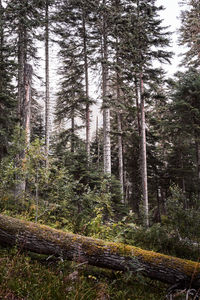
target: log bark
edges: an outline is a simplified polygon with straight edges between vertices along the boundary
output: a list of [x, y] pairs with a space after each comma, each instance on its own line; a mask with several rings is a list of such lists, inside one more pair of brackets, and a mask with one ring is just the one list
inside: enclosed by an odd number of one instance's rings
[[170, 284], [180, 283], [184, 287], [189, 287], [200, 288], [200, 263], [181, 259], [145, 250], [139, 248], [118, 243], [110, 242], [65, 232], [53, 229], [47, 226], [37, 224], [17, 219], [0, 214], [0, 244], [13, 246], [15, 245], [25, 250], [42, 254], [59, 256], [65, 259], [81, 262], [86, 262], [91, 265], [122, 271], [127, 271], [140, 272], [142, 275]]

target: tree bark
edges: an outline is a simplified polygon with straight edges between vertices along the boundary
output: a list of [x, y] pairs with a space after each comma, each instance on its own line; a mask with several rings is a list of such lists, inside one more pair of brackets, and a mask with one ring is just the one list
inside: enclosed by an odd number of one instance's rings
[[23, 113], [22, 111], [23, 118], [22, 123], [23, 121], [23, 129], [25, 130], [26, 140], [26, 146], [29, 147], [30, 143], [31, 125], [31, 86], [32, 76], [33, 70], [31, 65], [27, 64], [25, 64], [25, 72], [24, 70], [25, 76], [24, 82], [25, 80], [25, 94], [23, 106]]
[[[118, 163], [119, 175], [119, 179], [121, 187], [121, 200], [123, 204], [124, 202], [124, 171], [123, 156], [123, 152], [122, 133], [122, 115], [119, 107], [119, 111], [117, 113], [118, 134]], [[121, 97], [120, 81], [121, 77], [121, 72], [119, 71], [119, 67], [121, 67], [119, 56], [119, 42], [117, 37], [116, 40], [116, 62], [117, 66], [116, 75], [116, 83], [117, 99], [117, 103], [120, 104], [122, 100]], [[116, 9], [117, 11], [119, 8], [119, 1], [115, 1]]]
[[86, 26], [86, 22], [85, 17], [86, 19], [84, 7], [82, 13], [82, 18], [83, 36], [83, 42], [84, 56], [84, 60], [85, 84], [85, 88], [86, 106], [86, 151], [88, 158], [88, 163], [90, 159], [90, 114], [89, 95], [89, 80], [88, 67], [87, 40]]
[[107, 20], [105, 8], [106, 4], [106, 0], [103, 0], [104, 11], [103, 16], [103, 34], [102, 39], [103, 37], [102, 58], [102, 85], [103, 107], [103, 135], [104, 145], [103, 149], [104, 157], [104, 173], [110, 175], [111, 175], [111, 152], [110, 131], [110, 109], [108, 101], [108, 67], [107, 62], [108, 64], [108, 44], [107, 29], [108, 23], [107, 25]]
[[49, 0], [46, 0], [45, 15], [45, 89], [46, 87], [45, 96], [45, 143], [46, 161], [46, 165], [48, 168], [48, 163], [49, 143], [49, 131], [50, 111], [50, 101], [49, 82]]
[[140, 138], [141, 136], [141, 122], [140, 111], [139, 98], [138, 91], [138, 87], [137, 78], [135, 78], [135, 92], [136, 102], [137, 114], [137, 118], [138, 134]]
[[119, 177], [121, 188], [121, 195], [122, 203], [124, 203], [124, 175], [123, 158], [123, 154], [122, 137], [122, 128], [121, 119], [121, 115], [118, 111], [117, 117], [118, 129], [118, 159], [119, 173]]
[[[3, 66], [3, 55], [4, 39], [4, 26], [3, 22], [4, 18], [4, 11], [1, 0], [0, 1], [0, 66]], [[3, 76], [4, 76], [2, 68], [0, 68], [0, 92], [4, 91], [3, 90]]]
[[97, 148], [97, 165], [99, 171], [100, 163], [100, 149], [99, 134], [99, 130], [98, 119], [98, 115], [96, 118], [96, 134]]
[[196, 154], [196, 158], [197, 172], [197, 176], [198, 188], [197, 193], [198, 191], [198, 200], [200, 200], [200, 145], [198, 136], [196, 134], [195, 139]]
[[24, 75], [25, 57], [25, 44], [24, 40], [25, 38], [24, 29], [21, 23], [22, 22], [19, 22], [18, 33], [18, 114], [19, 120], [21, 125], [22, 123], [22, 108], [24, 97]]
[[140, 87], [141, 107], [141, 169], [142, 189], [142, 193], [144, 209], [145, 220], [145, 224], [148, 228], [149, 224], [149, 212], [148, 193], [147, 173], [147, 165], [146, 146], [146, 122], [145, 117], [144, 98], [144, 91], [142, 74], [140, 74]]
[[122, 271], [130, 271], [139, 273], [152, 279], [158, 280], [170, 284], [180, 283], [185, 287], [189, 287], [200, 288], [200, 263], [181, 259], [145, 250], [132, 246], [128, 246], [123, 244], [111, 242], [106, 242], [102, 240], [82, 236], [64, 232], [50, 228], [50, 227], [13, 218], [4, 215], [0, 215], [0, 244], [20, 247], [22, 250], [26, 250], [37, 253], [61, 257], [64, 259], [82, 262], [86, 262], [91, 265]]
[[75, 151], [75, 122], [74, 111], [72, 111], [71, 122], [71, 152], [74, 153]]

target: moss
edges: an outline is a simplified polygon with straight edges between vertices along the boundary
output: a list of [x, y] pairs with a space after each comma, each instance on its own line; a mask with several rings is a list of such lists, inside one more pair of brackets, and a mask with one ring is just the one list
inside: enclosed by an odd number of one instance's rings
[[33, 223], [22, 220], [18, 220], [7, 216], [0, 215], [0, 227], [4, 228], [6, 231], [16, 235], [20, 232], [25, 235], [28, 233], [35, 235], [37, 239], [45, 240], [53, 243], [67, 250], [77, 246], [77, 244], [86, 255], [102, 255], [106, 252], [115, 255], [119, 256], [123, 256], [133, 258], [137, 258], [140, 262], [157, 266], [161, 265], [169, 269], [175, 269], [189, 276], [197, 275], [200, 271], [200, 264], [195, 262], [165, 255], [151, 251], [144, 250], [139, 248], [118, 243], [110, 242], [106, 242], [102, 240], [94, 239], [90, 237], [85, 237], [78, 235], [70, 233], [63, 232], [63, 231], [54, 229], [47, 226]]

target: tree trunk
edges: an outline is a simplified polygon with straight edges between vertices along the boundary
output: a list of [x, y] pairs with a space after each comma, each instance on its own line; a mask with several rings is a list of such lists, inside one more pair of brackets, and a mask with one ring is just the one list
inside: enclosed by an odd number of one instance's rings
[[18, 35], [18, 115], [20, 123], [21, 125], [22, 123], [22, 108], [24, 97], [24, 75], [25, 57], [25, 52], [24, 37], [25, 39], [24, 33], [24, 29], [21, 23], [22, 22], [19, 22]]
[[100, 148], [99, 135], [98, 120], [98, 115], [96, 118], [96, 134], [97, 148], [97, 165], [99, 171], [100, 163]]
[[119, 113], [117, 114], [118, 130], [118, 157], [119, 175], [119, 179], [121, 187], [122, 201], [124, 204], [124, 181], [123, 164], [123, 154], [122, 137], [122, 131], [121, 118], [121, 114]]
[[[24, 76], [23, 83], [24, 81], [23, 92], [23, 102], [22, 102], [20, 107], [21, 113], [21, 120], [22, 128], [25, 134], [25, 143], [24, 148], [19, 155], [18, 159], [18, 163], [25, 166], [21, 168], [25, 171], [26, 163], [26, 152], [30, 145], [31, 127], [31, 86], [32, 76], [33, 70], [31, 65], [27, 64], [25, 64], [23, 74], [24, 72]], [[17, 176], [18, 182], [15, 187], [15, 198], [22, 196], [26, 189], [26, 179], [23, 173], [22, 175]]]
[[[25, 94], [25, 88], [26, 90], [25, 81], [25, 76], [26, 54], [26, 44], [25, 42], [26, 30], [23, 25], [21, 20], [19, 20], [18, 31], [18, 46], [17, 44], [18, 50], [17, 48], [18, 54], [18, 79], [17, 77], [18, 83], [18, 90], [17, 94], [18, 102], [18, 110], [17, 110], [20, 128], [21, 129], [25, 129], [25, 121], [24, 114], [25, 110], [24, 108], [25, 100], [25, 96], [29, 96]], [[14, 194], [15, 200], [19, 195], [21, 196], [25, 191], [26, 186], [26, 182], [23, 176], [17, 175], [16, 174], [16, 178], [18, 182], [15, 186], [15, 190]], [[25, 147], [18, 155], [17, 159], [17, 164], [21, 164], [24, 161], [25, 157]], [[28, 93], [28, 88], [27, 91]]]
[[24, 78], [25, 90], [25, 94], [22, 113], [23, 118], [22, 123], [23, 121], [23, 129], [25, 130], [26, 140], [26, 146], [29, 147], [30, 143], [31, 124], [31, 86], [32, 76], [33, 70], [31, 65], [27, 64], [25, 64], [25, 69], [24, 74], [25, 72]]
[[[122, 124], [120, 108], [120, 104], [122, 100], [121, 97], [121, 91], [120, 86], [121, 82], [121, 74], [119, 70], [121, 66], [119, 56], [119, 42], [117, 37], [116, 40], [116, 62], [117, 66], [116, 75], [117, 82], [116, 83], [117, 98], [117, 102], [119, 105], [119, 110], [117, 113], [118, 134], [118, 161], [119, 179], [121, 187], [121, 200], [123, 204], [124, 202], [124, 173], [123, 154], [122, 135]], [[119, 7], [119, 1], [115, 1], [116, 9], [117, 11]]]
[[140, 138], [141, 135], [141, 123], [140, 110], [139, 99], [138, 90], [138, 86], [137, 79], [135, 79], [135, 92], [136, 102], [137, 114], [137, 118], [138, 134]]
[[181, 259], [141, 249], [133, 246], [128, 246], [123, 244], [105, 241], [64, 232], [53, 229], [47, 226], [41, 225], [12, 218], [4, 215], [0, 215], [0, 244], [20, 247], [25, 250], [42, 254], [58, 256], [70, 260], [81, 262], [86, 262], [91, 265], [122, 271], [130, 271], [139, 273], [150, 278], [170, 284], [181, 283], [183, 287], [200, 288], [200, 263]]
[[71, 152], [74, 153], [75, 149], [75, 123], [74, 112], [72, 112], [71, 123]]
[[85, 88], [86, 106], [86, 151], [88, 158], [88, 162], [90, 159], [90, 114], [89, 95], [89, 79], [88, 68], [88, 64], [87, 45], [87, 36], [86, 31], [85, 16], [85, 12], [83, 8], [82, 18], [83, 36], [83, 40], [84, 56], [85, 82]]
[[197, 168], [197, 173], [198, 191], [197, 190], [198, 194], [198, 200], [200, 200], [200, 145], [198, 136], [196, 136], [195, 139], [196, 154]]
[[103, 127], [104, 145], [103, 149], [104, 157], [104, 173], [110, 175], [111, 173], [111, 152], [110, 131], [110, 110], [108, 100], [108, 64], [107, 66], [108, 60], [108, 50], [107, 29], [107, 21], [106, 14], [105, 10], [106, 0], [103, 0], [104, 9], [103, 18], [103, 32], [102, 63], [102, 85], [103, 107]]
[[49, 86], [49, 0], [46, 0], [45, 17], [45, 85], [46, 89], [45, 94], [45, 143], [46, 161], [46, 165], [48, 168], [48, 163], [49, 143], [49, 130], [50, 110], [50, 105]]
[[146, 147], [146, 124], [145, 117], [144, 98], [144, 91], [142, 73], [140, 76], [140, 87], [141, 107], [141, 165], [141, 169], [142, 189], [142, 193], [144, 209], [145, 219], [145, 224], [148, 228], [149, 224], [149, 213], [148, 194], [147, 175], [147, 166]]
[[[3, 55], [4, 57], [3, 53], [4, 41], [4, 26], [3, 22], [4, 16], [4, 11], [1, 0], [0, 1], [0, 66], [3, 66], [3, 62], [4, 60]], [[3, 90], [3, 71], [0, 67], [0, 92], [4, 91]]]

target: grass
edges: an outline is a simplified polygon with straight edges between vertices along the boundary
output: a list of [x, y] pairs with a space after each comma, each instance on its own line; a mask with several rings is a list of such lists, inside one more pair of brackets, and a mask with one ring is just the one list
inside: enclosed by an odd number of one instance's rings
[[16, 248], [10, 249], [0, 248], [0, 299], [5, 300], [68, 300], [100, 300], [104, 299], [123, 300], [137, 300], [141, 299], [146, 300], [159, 300], [164, 299], [166, 292], [166, 285], [145, 279], [132, 274], [118, 272], [114, 272], [89, 266], [82, 264], [76, 264], [71, 262], [48, 259], [45, 256], [31, 255], [20, 253]]

